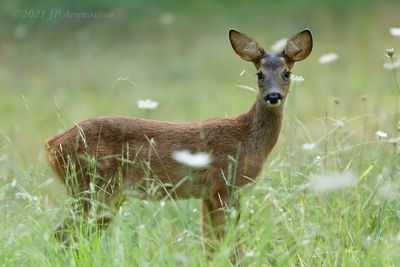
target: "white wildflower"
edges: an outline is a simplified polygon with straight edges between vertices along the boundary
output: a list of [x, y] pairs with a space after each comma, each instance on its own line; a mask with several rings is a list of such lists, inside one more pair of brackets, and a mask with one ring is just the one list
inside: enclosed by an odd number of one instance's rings
[[378, 191], [381, 196], [385, 199], [391, 201], [391, 200], [395, 200], [397, 197], [397, 186], [392, 182], [388, 182], [390, 181], [386, 182], [380, 187]]
[[164, 12], [166, 13], [161, 14], [159, 18], [159, 22], [164, 25], [168, 25], [173, 23], [175, 21], [175, 17], [174, 14], [173, 14], [169, 12]]
[[394, 55], [394, 48], [388, 48], [390, 49], [386, 49], [385, 52], [386, 56], [390, 58], [392, 58]]
[[294, 84], [298, 84], [304, 81], [304, 78], [303, 77], [299, 75], [300, 76], [294, 75], [292, 74], [290, 78], [291, 80]]
[[306, 143], [302, 145], [302, 148], [305, 150], [313, 150], [315, 148], [316, 144], [314, 143]]
[[150, 99], [145, 99], [147, 100], [138, 100], [137, 104], [139, 109], [152, 110], [157, 108], [159, 104], [157, 101], [154, 101]]
[[24, 192], [17, 192], [15, 195], [16, 197], [20, 199], [27, 200], [28, 202], [35, 203], [39, 203], [39, 201], [38, 197], [28, 194], [30, 193]]
[[356, 185], [357, 182], [356, 177], [353, 172], [345, 171], [347, 172], [338, 173], [332, 172], [324, 174], [317, 174], [311, 175], [309, 180], [308, 185], [313, 191], [320, 193], [338, 191]]
[[26, 37], [28, 30], [27, 32], [27, 28], [26, 25], [19, 25], [15, 28], [14, 33], [15, 38], [20, 39], [24, 39], [22, 38]]
[[164, 207], [166, 203], [165, 201], [161, 201], [160, 203], [160, 207]]
[[400, 37], [400, 28], [398, 27], [393, 27], [389, 29], [390, 34], [393, 36]]
[[389, 70], [394, 69], [400, 67], [400, 57], [397, 56], [395, 60], [392, 62], [388, 62], [383, 64], [383, 66], [384, 68]]
[[173, 255], [173, 259], [174, 259], [178, 266], [189, 266], [188, 263], [189, 262], [188, 257], [182, 254], [179, 254], [177, 253]]
[[180, 150], [178, 151], [173, 151], [172, 156], [173, 159], [178, 162], [189, 167], [199, 169], [208, 167], [211, 163], [212, 161], [212, 157], [209, 153], [203, 152], [193, 153], [193, 155], [190, 151], [186, 150]]
[[250, 251], [246, 251], [245, 256], [246, 257], [254, 257], [256, 253], [255, 254], [254, 250], [248, 250]]
[[365, 249], [367, 249], [371, 246], [372, 242], [372, 238], [371, 236], [367, 236], [364, 240], [363, 245]]
[[340, 128], [344, 127], [345, 125], [344, 120], [336, 120], [333, 122], [333, 126]]
[[338, 54], [334, 53], [327, 53], [329, 54], [324, 54], [320, 57], [318, 61], [319, 61], [320, 64], [327, 64], [332, 62], [338, 60], [339, 57]]
[[277, 52], [282, 52], [285, 47], [287, 42], [287, 38], [283, 38], [278, 40], [270, 47], [272, 51]]
[[383, 132], [382, 130], [377, 130], [375, 134], [378, 139], [388, 138], [386, 137], [388, 136], [387, 133]]

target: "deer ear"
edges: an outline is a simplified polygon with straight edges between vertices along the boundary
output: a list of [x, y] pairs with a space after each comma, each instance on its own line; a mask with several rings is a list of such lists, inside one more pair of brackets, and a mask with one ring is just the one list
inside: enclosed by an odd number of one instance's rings
[[286, 46], [284, 50], [284, 54], [290, 59], [293, 61], [299, 61], [303, 60], [308, 57], [311, 52], [313, 45], [313, 41], [311, 33], [309, 30], [304, 30], [289, 38], [286, 44]]
[[264, 53], [264, 51], [260, 46], [254, 39], [247, 35], [239, 32], [233, 29], [230, 29], [229, 33], [229, 37], [233, 50], [243, 59], [247, 61], [251, 61], [256, 64]]

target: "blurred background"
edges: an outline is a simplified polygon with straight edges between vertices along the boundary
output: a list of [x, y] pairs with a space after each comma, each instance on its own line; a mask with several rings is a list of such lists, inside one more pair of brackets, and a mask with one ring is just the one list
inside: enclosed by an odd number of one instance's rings
[[[395, 0], [377, 1], [352, 0], [330, 1], [192, 1], [184, 3], [177, 1], [48, 1], [44, 0], [30, 1], [15, 0], [1, 2], [0, 56], [0, 153], [4, 164], [10, 157], [17, 166], [45, 166], [43, 158], [43, 140], [64, 130], [89, 117], [115, 114], [176, 121], [184, 121], [234, 115], [248, 110], [255, 98], [255, 93], [236, 87], [238, 83], [256, 88], [255, 69], [251, 64], [240, 59], [232, 50], [228, 38], [228, 29], [233, 27], [254, 37], [268, 50], [276, 40], [287, 37], [305, 28], [310, 28], [314, 36], [314, 48], [311, 57], [295, 66], [293, 73], [304, 77], [304, 82], [293, 87], [286, 111], [286, 122], [281, 141], [293, 140], [298, 146], [319, 137], [326, 129], [327, 118], [350, 120], [357, 136], [365, 114], [369, 114], [368, 132], [372, 137], [378, 128], [392, 134], [395, 92], [392, 72], [382, 68], [387, 59], [383, 51], [388, 48], [400, 49], [400, 38], [389, 34], [389, 27], [400, 27], [400, 2]], [[137, 100], [148, 98], [159, 101], [158, 108], [149, 112], [137, 108]], [[334, 62], [322, 66], [318, 61], [320, 55], [335, 52], [340, 57]], [[303, 125], [298, 135], [290, 134], [292, 124]]]

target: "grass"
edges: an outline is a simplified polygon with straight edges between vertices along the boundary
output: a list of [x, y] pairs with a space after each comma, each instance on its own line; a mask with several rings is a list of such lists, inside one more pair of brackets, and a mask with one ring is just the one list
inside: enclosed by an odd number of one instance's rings
[[[235, 3], [226, 14], [226, 5], [197, 2], [192, 6], [178, 7], [136, 5], [130, 9], [137, 17], [128, 17], [122, 26], [116, 22], [104, 21], [76, 24], [58, 22], [63, 31], [57, 32], [47, 21], [35, 22], [15, 19], [8, 22], [9, 27], [0, 50], [0, 57], [4, 63], [0, 67], [0, 182], [0, 266], [207, 266], [207, 262], [201, 248], [199, 203], [195, 200], [156, 202], [129, 198], [122, 207], [108, 231], [103, 235], [92, 233], [84, 227], [77, 226], [78, 241], [72, 246], [65, 249], [52, 238], [52, 231], [64, 216], [69, 202], [64, 186], [52, 174], [43, 158], [43, 140], [88, 117], [104, 114], [115, 114], [181, 121], [237, 114], [249, 109], [255, 94], [235, 87], [236, 82], [255, 87], [255, 71], [252, 66], [236, 57], [228, 44], [227, 29], [233, 26], [252, 35], [267, 47], [274, 41], [307, 27], [313, 30], [316, 45], [309, 59], [296, 65], [293, 72], [306, 80], [293, 88], [286, 109], [284, 127], [278, 144], [256, 184], [241, 190], [241, 217], [238, 227], [229, 226], [227, 235], [209, 266], [229, 266], [228, 258], [233, 249], [235, 236], [245, 245], [245, 266], [396, 266], [400, 260], [400, 219], [399, 188], [400, 158], [399, 145], [388, 140], [397, 136], [395, 120], [397, 95], [393, 72], [383, 69], [385, 49], [393, 47], [400, 52], [400, 39], [388, 35], [388, 28], [396, 26], [400, 5], [391, 1], [376, 3], [354, 1], [350, 4], [322, 4], [308, 0], [309, 5], [260, 3], [257, 9], [242, 3]], [[357, 181], [354, 186], [337, 192], [320, 194], [307, 187], [310, 176], [328, 171], [340, 173], [348, 170], [353, 172]], [[151, 98], [160, 102], [160, 107], [150, 113], [136, 108], [137, 99]], [[328, 65], [318, 65], [318, 56], [329, 52], [338, 52], [339, 60]], [[160, 24], [159, 16], [170, 11], [176, 18], [171, 25]], [[14, 37], [15, 29], [21, 25], [26, 27], [27, 35], [22, 38]], [[386, 132], [390, 137], [379, 139], [375, 136], [377, 129]], [[312, 151], [301, 148], [304, 143], [316, 144]], [[317, 12], [310, 14], [311, 3]], [[207, 11], [210, 19], [203, 20]], [[241, 70], [247, 71], [239, 77]]]

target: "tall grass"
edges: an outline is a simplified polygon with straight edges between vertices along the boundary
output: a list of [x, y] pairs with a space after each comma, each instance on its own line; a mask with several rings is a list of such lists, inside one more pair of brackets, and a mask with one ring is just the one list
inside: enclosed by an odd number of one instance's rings
[[[196, 2], [193, 6], [139, 5], [135, 2], [127, 9], [138, 15], [118, 22], [99, 22], [79, 24], [56, 22], [65, 31], [55, 32], [54, 27], [44, 22], [9, 19], [0, 49], [0, 57], [4, 63], [0, 65], [0, 215], [0, 266], [230, 266], [229, 257], [234, 251], [236, 242], [243, 244], [245, 266], [396, 266], [400, 260], [399, 199], [400, 147], [396, 124], [398, 120], [398, 97], [393, 80], [399, 78], [397, 73], [382, 69], [384, 48], [393, 47], [399, 52], [399, 40], [388, 34], [387, 29], [396, 24], [400, 6], [394, 1], [375, 3], [357, 1], [325, 5], [313, 0], [314, 10], [307, 5], [285, 2], [278, 4], [262, 1], [256, 7], [241, 3], [229, 5]], [[209, 262], [202, 251], [199, 216], [201, 208], [197, 200], [144, 201], [131, 196], [122, 205], [109, 229], [103, 234], [82, 223], [71, 224], [69, 231], [75, 238], [71, 246], [63, 246], [53, 238], [53, 230], [67, 215], [74, 200], [67, 196], [65, 187], [49, 169], [43, 158], [43, 140], [85, 118], [102, 114], [114, 114], [181, 121], [237, 114], [250, 108], [255, 94], [234, 87], [239, 82], [255, 88], [254, 67], [236, 58], [227, 41], [227, 29], [233, 26], [251, 34], [265, 46], [304, 27], [312, 28], [315, 38], [315, 47], [309, 59], [295, 67], [293, 73], [304, 76], [304, 82], [293, 87], [287, 104], [283, 131], [277, 146], [256, 183], [239, 191], [241, 198], [240, 219], [237, 227], [231, 210], [227, 210], [228, 228], [226, 236]], [[336, 191], [314, 191], [311, 178], [321, 176], [327, 179], [349, 173], [356, 181]], [[150, 113], [136, 108], [137, 100], [147, 98], [159, 100], [160, 106]], [[336, 51], [340, 58], [331, 64], [318, 65], [319, 55]], [[170, 24], [160, 24], [160, 16], [168, 12], [176, 19]], [[26, 37], [16, 37], [17, 26], [26, 27]], [[378, 138], [375, 134], [379, 129], [389, 136]]]

